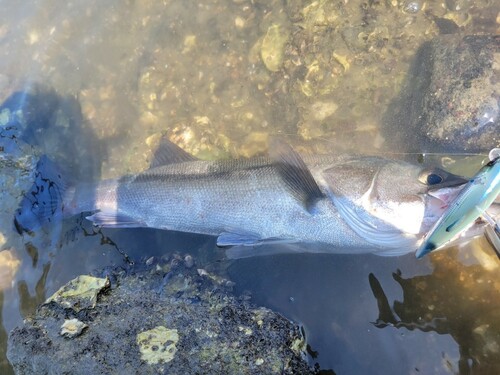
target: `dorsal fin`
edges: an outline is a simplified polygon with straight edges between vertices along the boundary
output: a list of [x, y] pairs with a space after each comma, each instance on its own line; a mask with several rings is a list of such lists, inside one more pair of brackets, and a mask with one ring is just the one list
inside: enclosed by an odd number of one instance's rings
[[288, 187], [293, 196], [300, 201], [310, 213], [316, 201], [324, 197], [324, 195], [320, 189], [310, 171], [298, 153], [293, 150], [287, 143], [281, 140], [273, 138], [269, 143], [269, 155], [280, 175]]
[[159, 145], [154, 154], [154, 156], [150, 166], [152, 168], [171, 164], [197, 160], [196, 158], [185, 151], [175, 144], [170, 141], [166, 136], [162, 136]]

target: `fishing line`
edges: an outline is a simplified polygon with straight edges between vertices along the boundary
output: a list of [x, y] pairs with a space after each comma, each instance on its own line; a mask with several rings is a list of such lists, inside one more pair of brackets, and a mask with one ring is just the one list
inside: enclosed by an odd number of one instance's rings
[[[486, 153], [476, 153], [468, 152], [470, 153], [454, 152], [403, 152], [381, 151], [370, 151], [368, 155], [386, 155], [409, 156], [460, 156], [464, 157], [473, 156], [479, 156], [486, 157], [489, 155]], [[269, 137], [286, 137], [291, 138], [300, 139], [300, 135], [289, 133], [280, 132], [273, 134], [269, 134]], [[327, 138], [321, 137], [315, 137], [314, 140], [318, 140], [335, 145], [336, 141]], [[305, 143], [300, 144], [303, 146], [311, 143], [311, 141], [305, 140], [301, 140]], [[360, 153], [360, 151], [356, 149], [356, 153]]]

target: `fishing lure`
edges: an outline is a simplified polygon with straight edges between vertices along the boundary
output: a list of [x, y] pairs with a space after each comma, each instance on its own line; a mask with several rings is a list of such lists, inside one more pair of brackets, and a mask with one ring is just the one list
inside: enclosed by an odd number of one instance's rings
[[495, 149], [490, 152], [490, 161], [480, 169], [478, 173], [466, 183], [464, 187], [424, 238], [422, 243], [416, 253], [416, 257], [420, 258], [432, 251], [441, 247], [450, 241], [456, 236], [473, 223], [476, 219], [485, 214], [486, 209], [494, 202], [500, 192], [500, 149]]

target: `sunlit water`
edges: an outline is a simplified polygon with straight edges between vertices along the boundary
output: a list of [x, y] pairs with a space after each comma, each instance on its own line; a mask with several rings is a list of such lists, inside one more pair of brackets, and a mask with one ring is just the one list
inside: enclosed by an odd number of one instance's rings
[[[443, 5], [416, 1], [385, 2], [217, 1], [89, 1], [64, 4], [48, 0], [27, 2], [2, 1], [0, 33], [0, 99], [4, 101], [16, 92], [35, 92], [32, 108], [41, 130], [29, 136], [34, 145], [72, 171], [72, 179], [99, 179], [147, 169], [155, 139], [162, 133], [199, 158], [248, 157], [265, 152], [269, 133], [287, 136], [296, 147], [315, 152], [363, 152], [387, 154], [393, 152], [381, 127], [385, 107], [397, 96], [417, 46], [442, 32], [433, 19], [452, 19], [465, 34], [496, 32], [499, 26], [494, 2], [450, 1]], [[286, 255], [252, 258], [222, 264], [236, 285], [235, 293], [249, 293], [256, 304], [272, 308], [304, 326], [312, 364], [344, 374], [470, 373], [497, 373], [500, 360], [500, 294], [499, 261], [485, 242], [480, 240], [458, 254], [454, 251], [419, 261], [411, 254], [401, 257], [330, 255]], [[0, 374], [11, 372], [5, 357], [6, 335], [58, 288], [73, 277], [99, 268], [127, 266], [125, 254], [134, 261], [177, 250], [196, 254], [201, 264], [209, 268], [221, 253], [207, 237], [150, 230], [97, 230], [76, 218], [65, 224], [61, 246], [29, 245], [30, 237], [20, 238], [7, 220], [4, 224], [1, 287]]]

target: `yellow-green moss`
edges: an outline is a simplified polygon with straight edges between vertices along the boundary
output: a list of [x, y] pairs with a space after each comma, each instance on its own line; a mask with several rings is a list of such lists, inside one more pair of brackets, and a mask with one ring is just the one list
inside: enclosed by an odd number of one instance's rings
[[174, 357], [177, 350], [176, 345], [179, 339], [178, 331], [175, 329], [168, 329], [163, 326], [158, 326], [153, 329], [139, 333], [136, 340], [138, 346], [141, 354], [141, 359], [145, 361], [149, 364], [156, 364], [160, 362], [166, 363], [171, 361]]

